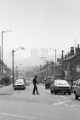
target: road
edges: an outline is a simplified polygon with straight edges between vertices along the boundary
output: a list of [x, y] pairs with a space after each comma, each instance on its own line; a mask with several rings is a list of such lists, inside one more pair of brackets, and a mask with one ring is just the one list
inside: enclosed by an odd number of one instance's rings
[[49, 90], [45, 90], [43, 85], [38, 85], [38, 87], [40, 95], [32, 95], [32, 90], [33, 86], [32, 85], [28, 86], [27, 86], [26, 90], [13, 91], [12, 86], [0, 88], [0, 120], [33, 120], [80, 120], [80, 100], [76, 101], [73, 94], [71, 95], [51, 95]]

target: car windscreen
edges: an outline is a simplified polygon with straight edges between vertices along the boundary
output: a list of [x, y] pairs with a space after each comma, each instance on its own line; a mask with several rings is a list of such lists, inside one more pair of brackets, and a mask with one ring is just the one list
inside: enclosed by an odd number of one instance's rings
[[18, 84], [24, 84], [24, 80], [23, 79], [19, 79], [15, 81], [16, 86]]
[[54, 85], [57, 86], [69, 86], [68, 82], [64, 80], [55, 80]]

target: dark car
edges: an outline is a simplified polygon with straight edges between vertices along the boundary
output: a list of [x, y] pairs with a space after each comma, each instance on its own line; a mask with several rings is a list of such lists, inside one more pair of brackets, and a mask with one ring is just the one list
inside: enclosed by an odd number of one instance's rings
[[54, 78], [52, 77], [48, 77], [45, 81], [45, 88], [48, 89], [49, 89], [54, 80]]
[[0, 84], [6, 86], [7, 86], [11, 84], [11, 80], [10, 77], [6, 76], [2, 77], [2, 79], [0, 80]]
[[51, 84], [50, 91], [52, 93], [56, 93], [54, 94], [59, 93], [64, 93], [64, 94], [68, 93], [70, 96], [71, 92], [71, 85], [67, 82], [69, 81], [58, 79], [56, 81], [55, 79], [52, 85]]

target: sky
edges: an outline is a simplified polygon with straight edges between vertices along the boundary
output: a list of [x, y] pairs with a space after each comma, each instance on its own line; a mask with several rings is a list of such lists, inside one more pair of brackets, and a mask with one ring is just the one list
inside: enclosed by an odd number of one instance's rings
[[[79, 42], [80, 44], [80, 1], [78, 0], [0, 0], [0, 34], [2, 30], [6, 31], [3, 36], [4, 46], [4, 59], [5, 63], [11, 66], [12, 56], [11, 51], [13, 50], [11, 49], [16, 49], [22, 46], [26, 49], [24, 50], [19, 50], [15, 52], [15, 65], [22, 65], [29, 66], [33, 65], [40, 64], [45, 61], [47, 54], [46, 56], [46, 52], [43, 51], [49, 51], [49, 58], [51, 55], [53, 60], [54, 59], [55, 53], [55, 49], [57, 50], [57, 54], [58, 56], [61, 55], [61, 50], [63, 49], [65, 52], [69, 50], [71, 46], [76, 46]], [[0, 41], [1, 39], [1, 33], [0, 35]], [[45, 58], [41, 58], [43, 55]]]

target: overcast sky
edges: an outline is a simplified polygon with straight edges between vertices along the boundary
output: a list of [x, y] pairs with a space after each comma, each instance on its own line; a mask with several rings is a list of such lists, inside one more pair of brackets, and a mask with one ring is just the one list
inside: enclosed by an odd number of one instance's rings
[[[24, 63], [19, 60], [26, 61], [26, 65], [29, 65], [40, 62], [39, 61], [39, 59], [35, 57], [36, 55], [31, 54], [31, 52], [34, 48], [38, 49], [43, 48], [47, 48], [52, 50], [52, 54], [54, 54], [54, 49], [57, 49], [57, 54], [60, 54], [62, 49], [64, 49], [66, 52], [71, 46], [72, 45], [76, 45], [80, 40], [80, 1], [78, 0], [0, 0], [0, 32], [3, 30], [10, 30], [13, 32], [6, 32], [4, 35], [4, 60], [7, 64], [11, 64], [11, 51], [13, 48], [15, 49], [21, 46], [24, 46], [26, 50], [24, 51], [17, 51], [15, 57], [15, 62], [21, 64], [23, 64]], [[21, 62], [19, 63], [18, 61], [19, 61]], [[32, 56], [34, 57], [29, 57]]]

